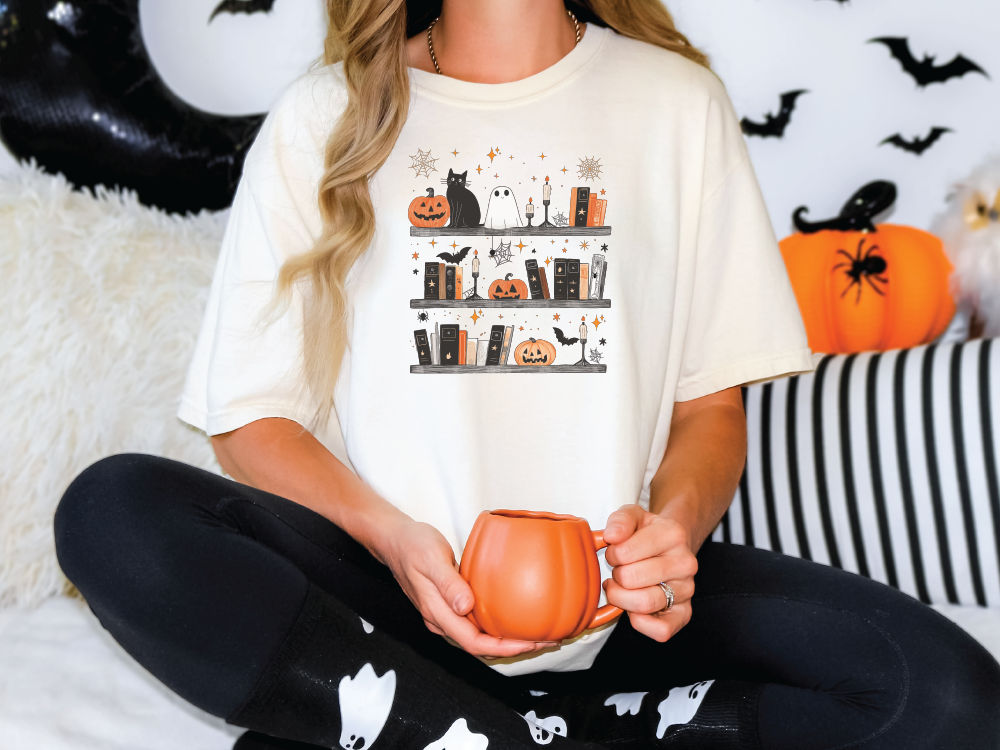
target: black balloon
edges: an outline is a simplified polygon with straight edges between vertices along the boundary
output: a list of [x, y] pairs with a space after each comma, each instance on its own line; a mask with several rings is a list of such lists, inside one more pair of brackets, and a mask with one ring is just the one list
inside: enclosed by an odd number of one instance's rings
[[141, 37], [137, 0], [0, 0], [0, 138], [15, 157], [33, 158], [49, 172], [62, 172], [76, 186], [115, 185], [135, 190], [144, 203], [177, 212], [224, 208], [231, 203], [246, 154], [263, 120], [263, 115], [232, 117], [215, 116], [192, 107], [171, 92], [155, 70]]

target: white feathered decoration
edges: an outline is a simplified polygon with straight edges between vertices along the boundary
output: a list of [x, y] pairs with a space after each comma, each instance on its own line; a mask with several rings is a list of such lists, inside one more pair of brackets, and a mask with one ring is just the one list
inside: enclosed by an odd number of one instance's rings
[[952, 291], [959, 306], [971, 306], [978, 324], [984, 326], [982, 333], [984, 337], [1000, 337], [1000, 157], [993, 157], [957, 185], [955, 191], [948, 198], [946, 210], [935, 219], [932, 231], [942, 239], [946, 251], [955, 269], [952, 279]]

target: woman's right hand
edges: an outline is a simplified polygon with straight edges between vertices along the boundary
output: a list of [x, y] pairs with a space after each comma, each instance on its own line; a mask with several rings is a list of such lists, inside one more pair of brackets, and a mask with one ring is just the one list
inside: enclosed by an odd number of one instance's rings
[[531, 652], [558, 644], [531, 642], [497, 638], [481, 632], [466, 616], [471, 612], [474, 604], [474, 596], [470, 586], [460, 575], [451, 546], [439, 531], [429, 524], [407, 520], [393, 533], [386, 536], [381, 555], [407, 595], [420, 612], [427, 627], [433, 632], [449, 638], [470, 654], [490, 658], [504, 658]]

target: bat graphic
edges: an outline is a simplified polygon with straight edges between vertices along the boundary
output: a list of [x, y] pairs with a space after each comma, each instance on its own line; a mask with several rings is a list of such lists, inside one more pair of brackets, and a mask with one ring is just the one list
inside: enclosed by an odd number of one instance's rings
[[271, 12], [274, 6], [275, 0], [222, 0], [212, 13], [209, 19], [210, 24], [219, 13], [237, 14], [238, 13], [250, 14], [258, 12]]
[[467, 256], [471, 248], [471, 247], [466, 246], [456, 253], [443, 252], [437, 255], [437, 257], [441, 258], [449, 263], [458, 264]]
[[575, 344], [579, 341], [578, 337], [567, 339], [560, 328], [553, 327], [558, 342], [563, 346]]
[[770, 137], [782, 137], [791, 119], [791, 115], [795, 108], [797, 98], [808, 91], [804, 90], [796, 90], [782, 93], [779, 114], [776, 116], [769, 112], [765, 116], [765, 123], [755, 122], [744, 117], [740, 123], [743, 133], [749, 136]]
[[913, 55], [909, 47], [908, 38], [882, 37], [869, 40], [869, 43], [880, 43], [888, 47], [892, 56], [899, 61], [904, 71], [912, 76], [919, 87], [925, 87], [933, 83], [943, 83], [953, 78], [959, 78], [969, 73], [979, 73], [989, 78], [988, 74], [978, 65], [960, 54], [948, 63], [939, 66], [934, 64], [935, 56], [924, 55], [923, 60], [918, 61]]
[[926, 137], [922, 138], [916, 137], [912, 140], [906, 140], [899, 133], [882, 140], [879, 145], [891, 144], [902, 150], [920, 155], [929, 148], [946, 133], [955, 132], [949, 128], [934, 127]]

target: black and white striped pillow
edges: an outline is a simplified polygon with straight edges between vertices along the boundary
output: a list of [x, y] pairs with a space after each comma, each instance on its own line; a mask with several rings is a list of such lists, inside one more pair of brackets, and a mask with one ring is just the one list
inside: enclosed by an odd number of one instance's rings
[[780, 380], [745, 389], [749, 438], [748, 463], [732, 505], [712, 537], [716, 540], [761, 547], [839, 567], [882, 581], [929, 603], [954, 603], [1000, 606], [1000, 352], [993, 339], [959, 344], [931, 345], [907, 350], [824, 357], [814, 374]]

